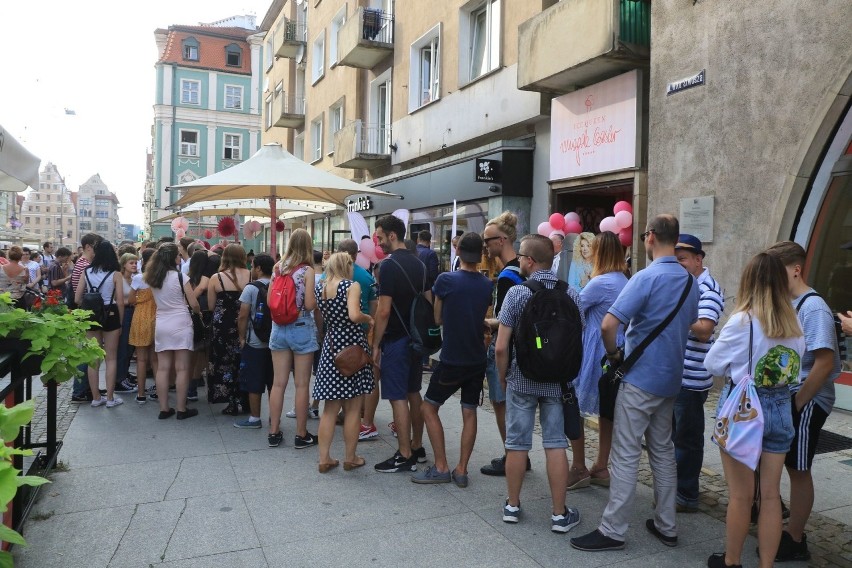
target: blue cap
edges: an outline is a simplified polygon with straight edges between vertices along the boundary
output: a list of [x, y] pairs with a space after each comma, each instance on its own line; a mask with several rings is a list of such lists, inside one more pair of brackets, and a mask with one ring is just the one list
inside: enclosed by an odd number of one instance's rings
[[681, 234], [675, 247], [675, 250], [684, 250], [698, 254], [703, 258], [706, 254], [702, 249], [702, 242], [696, 237], [689, 234]]

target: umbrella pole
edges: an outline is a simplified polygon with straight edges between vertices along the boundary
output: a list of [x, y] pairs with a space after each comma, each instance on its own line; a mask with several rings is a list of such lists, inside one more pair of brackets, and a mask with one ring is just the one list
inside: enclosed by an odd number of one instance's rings
[[277, 217], [275, 192], [276, 194], [276, 189], [273, 185], [272, 194], [269, 199], [269, 203], [271, 214], [270, 235], [270, 253], [274, 260], [276, 257], [276, 226]]

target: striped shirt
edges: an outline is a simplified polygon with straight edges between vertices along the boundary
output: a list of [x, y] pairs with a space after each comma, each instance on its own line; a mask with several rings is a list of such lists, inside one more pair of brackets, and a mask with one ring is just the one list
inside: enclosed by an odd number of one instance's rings
[[[707, 353], [714, 342], [714, 338], [712, 334], [707, 342], [703, 342], [696, 338], [690, 329], [686, 346], [682, 387], [689, 390], [702, 391], [709, 390], [713, 384], [712, 374], [705, 369], [704, 362]], [[718, 324], [721, 314], [724, 310], [724, 302], [723, 293], [719, 285], [710, 274], [706, 266], [696, 280], [699, 287], [700, 297], [698, 307], [698, 320], [706, 319]]]
[[[507, 373], [507, 387], [518, 393], [541, 397], [562, 397], [562, 390], [560, 384], [537, 382], [523, 376], [517, 363], [516, 352], [512, 348], [511, 359]], [[514, 329], [520, 322], [521, 314], [528, 301], [532, 298], [533, 292], [527, 286], [517, 285], [510, 288], [504, 299], [498, 319], [500, 323]], [[528, 280], [538, 280], [548, 289], [556, 288], [557, 278], [550, 270], [538, 270], [530, 276]], [[566, 292], [578, 307], [582, 325], [585, 327], [585, 322], [579, 294], [570, 287]]]

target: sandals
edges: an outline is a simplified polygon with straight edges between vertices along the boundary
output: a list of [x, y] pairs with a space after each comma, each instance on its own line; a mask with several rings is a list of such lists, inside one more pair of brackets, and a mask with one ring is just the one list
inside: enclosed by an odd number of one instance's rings
[[336, 468], [339, 464], [339, 460], [334, 460], [333, 462], [327, 463], [322, 463], [318, 464], [318, 471], [322, 474], [326, 473], [332, 469]]
[[361, 460], [352, 462], [346, 461], [344, 463], [344, 471], [350, 471], [362, 467], [366, 465], [366, 461], [363, 457], [357, 456], [356, 457]]
[[591, 478], [589, 470], [584, 467], [581, 469], [570, 468], [568, 474], [567, 492], [568, 491], [589, 487], [591, 483]]
[[600, 469], [594, 469], [590, 470], [590, 483], [596, 485], [606, 487], [610, 487], [610, 477], [609, 472], [607, 467]]

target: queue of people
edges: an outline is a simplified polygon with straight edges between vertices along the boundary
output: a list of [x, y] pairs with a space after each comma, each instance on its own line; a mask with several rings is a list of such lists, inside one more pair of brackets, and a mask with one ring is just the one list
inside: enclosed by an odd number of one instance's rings
[[[280, 260], [262, 252], [249, 258], [239, 243], [212, 251], [188, 238], [117, 249], [94, 234], [84, 235], [77, 259], [64, 246], [45, 255], [12, 246], [0, 268], [0, 287], [24, 308], [27, 290], [61, 289], [73, 306], [95, 301], [104, 308], [94, 315], [100, 325], [88, 333], [105, 345], [106, 390], [100, 390], [98, 365], [84, 370], [88, 380], [75, 383], [74, 401], [112, 408], [123, 404], [116, 392], [136, 391], [136, 402], [159, 401], [159, 419], [196, 417], [197, 387], [206, 383], [209, 404], [222, 404], [238, 429], [261, 429], [262, 395], [267, 392], [269, 409], [268, 446], [281, 445], [284, 395], [292, 373], [295, 386], [294, 449], [319, 446], [318, 471], [326, 474], [341, 465], [331, 450], [336, 424], [343, 423], [344, 471], [366, 466], [356, 446], [379, 435], [373, 418], [380, 398], [390, 402], [398, 450], [373, 468], [382, 473], [406, 472], [416, 484], [454, 483], [462, 489], [470, 484], [469, 464], [477, 434], [476, 412], [486, 384], [505, 452], [480, 468], [482, 475], [506, 477], [502, 519], [509, 524], [522, 521], [521, 495], [535, 421], [539, 417], [552, 501], [551, 531], [564, 534], [580, 523], [580, 511], [566, 501], [571, 492], [594, 484], [609, 488], [609, 499], [596, 530], [570, 540], [571, 547], [586, 551], [618, 550], [625, 546], [643, 444], [654, 474], [654, 513], [644, 527], [665, 546], [678, 545], [677, 514], [697, 511], [706, 432], [704, 406], [715, 375], [726, 378], [718, 409], [739, 381], [754, 380], [765, 420], [761, 439], [753, 442], [761, 460], [756, 473], [719, 446], [729, 488], [725, 551], [708, 558], [708, 567], [739, 566], [752, 510], [757, 510], [760, 564], [809, 558], [805, 528], [813, 503], [813, 459], [820, 432], [834, 404], [833, 380], [840, 374], [839, 337], [828, 304], [804, 281], [805, 250], [793, 242], [781, 242], [754, 256], [743, 271], [735, 309], [714, 340], [725, 306], [723, 291], [704, 264], [706, 254], [698, 237], [681, 233], [674, 215], [654, 216], [641, 236], [651, 264], [630, 276], [625, 251], [614, 233], [580, 235], [573, 260], [561, 254], [564, 236], [524, 235], [516, 252], [518, 217], [507, 211], [487, 223], [482, 234], [465, 233], [453, 239], [458, 261], [450, 272], [436, 274], [428, 245], [432, 235], [421, 231], [417, 248], [406, 246], [406, 225], [391, 214], [376, 219], [376, 239], [387, 257], [369, 270], [355, 264], [359, 244], [348, 238], [335, 253], [316, 255], [308, 231], [295, 229]], [[539, 290], [560, 291], [574, 307], [582, 354], [575, 374], [558, 383], [547, 382], [526, 366], [514, 344], [524, 334], [528, 309]], [[443, 326], [443, 349], [423, 397], [423, 354], [414, 349], [412, 305], [423, 296], [432, 302], [435, 323]], [[459, 392], [463, 425], [456, 464], [451, 467], [439, 409]], [[570, 412], [601, 418], [596, 462], [588, 465], [582, 428], [569, 434]], [[785, 468], [791, 480], [789, 524], [783, 531], [780, 478]], [[484, 256], [500, 263], [495, 283], [477, 270]], [[435, 454], [434, 464], [418, 472], [418, 463], [425, 463], [424, 431]], [[322, 401], [317, 435], [308, 431], [308, 419]], [[206, 324], [206, 338], [192, 331], [195, 315]], [[616, 385], [606, 389], [602, 377], [610, 368]], [[851, 314], [839, 314], [844, 331], [852, 328]], [[131, 353], [135, 352], [138, 375], [129, 374]], [[577, 399], [576, 410], [567, 411], [568, 392]], [[156, 382], [152, 390], [145, 387], [149, 368]], [[568, 286], [557, 274], [571, 274]]]

